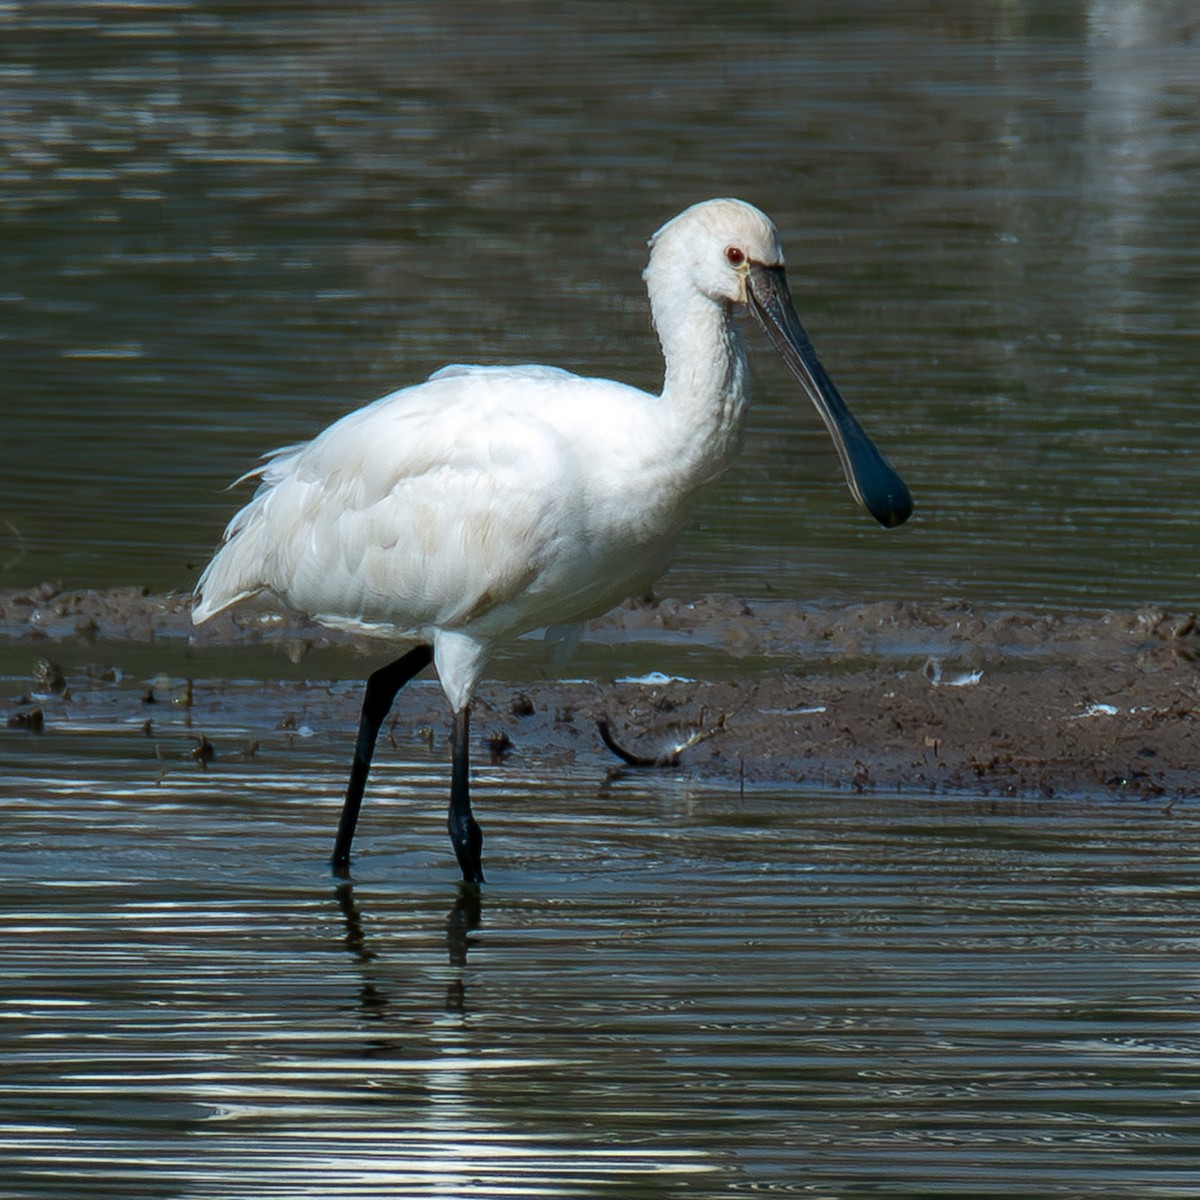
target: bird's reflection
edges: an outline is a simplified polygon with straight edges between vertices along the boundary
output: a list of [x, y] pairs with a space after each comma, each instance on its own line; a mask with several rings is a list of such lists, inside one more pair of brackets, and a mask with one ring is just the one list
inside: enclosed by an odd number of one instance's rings
[[387, 994], [379, 986], [374, 977], [374, 973], [367, 969], [377, 954], [367, 944], [361, 911], [353, 892], [353, 885], [349, 879], [343, 878], [336, 886], [335, 892], [345, 925], [344, 944], [360, 963], [362, 979], [359, 996], [359, 1010], [362, 1016], [372, 1019], [383, 1017], [388, 1000]]
[[[335, 896], [345, 924], [344, 945], [359, 963], [362, 979], [359, 996], [359, 1009], [362, 1016], [371, 1019], [384, 1017], [389, 1000], [388, 994], [380, 985], [373, 967], [378, 954], [368, 943], [361, 909], [355, 896], [352, 880], [343, 877], [335, 886]], [[477, 943], [472, 935], [481, 925], [481, 897], [478, 885], [464, 881], [459, 884], [455, 900], [446, 918], [446, 941], [449, 964], [459, 969], [447, 985], [444, 1008], [448, 1012], [464, 1012], [466, 1007], [465, 985], [462, 970], [466, 966], [468, 950]]]
[[[460, 883], [456, 899], [447, 917], [446, 938], [450, 965], [462, 968], [466, 966], [468, 949], [475, 944], [476, 939], [471, 936], [481, 923], [481, 899], [478, 885], [464, 881]], [[461, 971], [448, 983], [445, 1004], [446, 1011], [465, 1012], [465, 986]]]

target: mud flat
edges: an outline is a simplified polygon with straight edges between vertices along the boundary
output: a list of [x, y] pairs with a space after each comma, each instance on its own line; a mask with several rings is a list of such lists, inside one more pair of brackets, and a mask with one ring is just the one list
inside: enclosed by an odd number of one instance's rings
[[[542, 759], [621, 766], [598, 739], [597, 719], [608, 719], [615, 738], [640, 757], [663, 760], [670, 768], [752, 784], [764, 780], [859, 790], [1047, 797], [1121, 794], [1163, 803], [1200, 796], [1200, 617], [1148, 609], [1083, 616], [976, 610], [964, 605], [809, 607], [790, 601], [750, 601], [717, 595], [697, 599], [631, 603], [592, 623], [584, 650], [634, 646], [638, 663], [665, 662], [667, 672], [605, 679], [598, 670], [562, 682], [499, 658], [476, 703], [477, 753], [501, 762], [532, 752]], [[190, 597], [128, 589], [81, 591], [47, 584], [0, 592], [1, 724], [23, 735], [89, 721], [161, 726], [167, 691], [177, 708], [186, 683], [188, 737], [208, 739], [215, 754], [236, 752], [240, 734], [283, 737], [298, 721], [352, 737], [359, 694], [352, 682], [388, 656], [387, 646], [342, 636], [267, 610], [225, 614], [199, 631], [191, 627]], [[415, 687], [401, 693], [391, 737], [440, 737], [448, 721], [436, 687]], [[526, 656], [544, 664], [548, 656], [532, 643]], [[561, 674], [580, 675], [579, 665], [567, 663]]]

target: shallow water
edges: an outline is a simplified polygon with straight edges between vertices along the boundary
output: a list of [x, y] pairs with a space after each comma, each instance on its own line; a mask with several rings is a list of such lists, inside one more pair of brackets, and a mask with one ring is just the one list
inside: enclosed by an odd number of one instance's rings
[[705, 787], [666, 773], [607, 779], [600, 770], [544, 770], [532, 759], [476, 773], [489, 881], [477, 909], [457, 887], [444, 829], [442, 749], [384, 748], [364, 816], [352, 885], [332, 881], [325, 867], [345, 744], [321, 731], [282, 750], [280, 733], [263, 731], [257, 755], [220, 757], [205, 771], [190, 759], [182, 720], [147, 738], [135, 724], [5, 737], [0, 796], [6, 830], [0, 935], [0, 1141], [7, 1196], [62, 1197], [85, 1182], [90, 1194], [130, 1197], [573, 1195], [730, 1195], [760, 1190], [832, 1196], [1194, 1196], [1200, 1185], [1197, 893], [1195, 813], [1155, 805], [1045, 804]]
[[646, 235], [685, 205], [713, 194], [740, 194], [771, 211], [784, 233], [798, 305], [833, 377], [912, 485], [920, 510], [912, 526], [885, 536], [850, 506], [824, 433], [755, 332], [759, 403], [744, 458], [701, 514], [664, 591], [868, 599], [884, 594], [1066, 609], [1195, 602], [1194, 334], [1200, 307], [1200, 39], [1190, 3], [883, 5], [869, 2], [721, 7], [462, 5], [213, 6], [184, 1], [102, 6], [42, 0], [0, 5], [1, 303], [0, 585], [63, 577], [72, 586], [144, 583], [157, 590], [189, 587], [237, 501], [220, 490], [266, 449], [309, 436], [336, 415], [450, 361], [542, 361], [655, 387], [660, 369], [639, 278]]

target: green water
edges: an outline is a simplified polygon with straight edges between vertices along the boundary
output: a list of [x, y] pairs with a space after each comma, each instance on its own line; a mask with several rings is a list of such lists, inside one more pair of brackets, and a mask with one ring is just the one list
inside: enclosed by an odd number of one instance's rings
[[910, 528], [884, 535], [851, 507], [823, 430], [756, 331], [750, 332], [759, 401], [745, 456], [700, 515], [664, 590], [841, 599], [889, 594], [1063, 610], [1195, 602], [1195, 360], [1200, 298], [1200, 47], [1190, 6], [1164, 4], [796, 5], [511, 5], [157, 3], [102, 6], [48, 1], [0, 6], [0, 412], [0, 586], [60, 577], [73, 586], [189, 587], [239, 498], [221, 491], [266, 449], [310, 436], [335, 416], [451, 361], [546, 362], [655, 388], [660, 368], [639, 278], [647, 235], [695, 199], [735, 193], [770, 211], [783, 232], [797, 304], [834, 379], [913, 488], [920, 510]]

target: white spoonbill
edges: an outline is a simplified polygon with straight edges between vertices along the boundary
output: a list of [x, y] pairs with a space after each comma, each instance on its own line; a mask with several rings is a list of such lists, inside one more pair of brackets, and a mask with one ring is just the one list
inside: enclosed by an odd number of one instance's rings
[[417, 644], [367, 680], [354, 756], [333, 852], [334, 869], [345, 870], [379, 728], [401, 687], [432, 661], [453, 713], [449, 832], [465, 881], [482, 882], [481, 833], [469, 801], [469, 706], [479, 678], [498, 643], [539, 627], [582, 623], [647, 588], [662, 572], [704, 490], [728, 468], [739, 447], [748, 400], [746, 360], [733, 315], [740, 305], [752, 311], [813, 402], [833, 439], [853, 498], [885, 528], [902, 524], [913, 511], [909, 491], [848, 410], [820, 363], [791, 303], [777, 230], [762, 211], [735, 199], [716, 199], [691, 206], [652, 236], [645, 280], [666, 366], [661, 395], [544, 366], [485, 367], [454, 365], [345, 416], [306, 443], [279, 449], [254, 471], [258, 491], [228, 524], [223, 543], [196, 585], [195, 623], [260, 592], [324, 625]]

